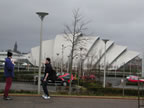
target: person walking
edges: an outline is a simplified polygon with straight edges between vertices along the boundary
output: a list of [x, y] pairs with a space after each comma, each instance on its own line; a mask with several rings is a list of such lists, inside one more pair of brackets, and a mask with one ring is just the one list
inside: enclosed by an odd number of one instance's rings
[[42, 85], [44, 93], [45, 94], [41, 96], [45, 99], [50, 99], [49, 93], [47, 87], [47, 81], [52, 75], [53, 70], [51, 64], [51, 59], [50, 58], [46, 58], [45, 65], [45, 71], [44, 76], [42, 80]]
[[14, 76], [14, 62], [10, 59], [12, 59], [12, 54], [13, 56], [12, 52], [8, 51], [7, 54], [7, 58], [5, 60], [4, 71], [4, 75], [6, 79], [6, 83], [4, 93], [3, 99], [6, 100], [11, 100], [13, 99], [8, 96], [10, 88], [11, 88], [12, 83], [12, 79]]

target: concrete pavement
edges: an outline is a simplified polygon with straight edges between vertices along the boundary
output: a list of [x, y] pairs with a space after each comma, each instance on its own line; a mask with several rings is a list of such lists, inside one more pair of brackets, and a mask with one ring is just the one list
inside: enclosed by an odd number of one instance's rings
[[0, 100], [0, 108], [137, 108], [137, 100], [133, 100], [117, 99], [105, 99], [87, 98], [74, 98], [66, 97], [68, 98], [62, 97], [53, 97], [49, 100], [45, 100], [43, 99], [39, 96], [12, 96], [14, 100], [8, 101], [3, 100], [1, 95]]
[[[32, 91], [37, 91], [38, 87], [38, 86], [33, 84], [33, 83], [19, 82], [13, 82], [11, 88], [11, 90], [16, 90], [17, 91], [21, 90]], [[48, 86], [48, 90], [51, 92], [56, 92], [56, 86]], [[0, 82], [0, 90], [4, 90], [5, 86], [5, 82]], [[41, 92], [43, 92], [42, 86], [41, 88]]]

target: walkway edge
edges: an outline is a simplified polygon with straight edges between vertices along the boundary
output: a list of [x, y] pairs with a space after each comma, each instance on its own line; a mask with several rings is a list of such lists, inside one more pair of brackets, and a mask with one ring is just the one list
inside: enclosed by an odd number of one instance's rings
[[[81, 96], [67, 95], [51, 95], [52, 97], [63, 98], [83, 98], [96, 99], [118, 99], [131, 100], [136, 100], [139, 98], [135, 97], [120, 97], [116, 96], [118, 97], [112, 96]], [[42, 95], [34, 94], [10, 94], [10, 96], [18, 96], [31, 97], [38, 97]], [[0, 94], [0, 96], [3, 96], [3, 94]]]

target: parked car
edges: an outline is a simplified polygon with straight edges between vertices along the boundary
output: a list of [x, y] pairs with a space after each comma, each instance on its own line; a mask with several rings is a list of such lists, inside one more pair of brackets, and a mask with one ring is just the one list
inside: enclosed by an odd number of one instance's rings
[[131, 76], [135, 76], [133, 75], [128, 75], [126, 78], [128, 80]]
[[[61, 86], [68, 86], [70, 82], [70, 74], [69, 73], [65, 73], [64, 75], [56, 75], [56, 78], [55, 81], [53, 81], [49, 79], [48, 81], [47, 81], [48, 85], [61, 85]], [[34, 77], [34, 83], [37, 84], [38, 81], [38, 76], [36, 76]], [[71, 80], [73, 81], [74, 79], [73, 75], [71, 75]], [[41, 77], [41, 80], [43, 77]], [[43, 75], [42, 75], [43, 76]]]
[[93, 75], [86, 76], [86, 75], [81, 77], [81, 79], [86, 80], [95, 80], [96, 78], [96, 76], [92, 74]]
[[[55, 83], [59, 83], [64, 86], [68, 86], [70, 82], [70, 74], [68, 73], [63, 74], [65, 75], [59, 75], [56, 79]], [[74, 78], [72, 74], [71, 76], [71, 80], [72, 82]]]
[[132, 75], [128, 77], [127, 76], [127, 81], [130, 82], [136, 83], [139, 82], [144, 82], [144, 79], [142, 79], [137, 76]]

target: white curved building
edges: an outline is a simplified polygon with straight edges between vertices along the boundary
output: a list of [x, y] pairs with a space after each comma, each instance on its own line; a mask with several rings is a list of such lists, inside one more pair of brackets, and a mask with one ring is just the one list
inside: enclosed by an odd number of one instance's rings
[[[109, 69], [118, 68], [127, 63], [131, 60], [138, 56], [139, 56], [140, 53], [135, 51], [131, 51], [127, 50], [127, 47], [125, 46], [118, 45], [114, 42], [110, 40], [106, 43], [106, 50], [105, 49], [105, 43], [99, 38], [101, 37], [89, 36], [83, 36], [79, 37], [79, 40], [83, 40], [77, 44], [76, 43], [74, 54], [74, 61], [73, 66], [76, 67], [80, 62], [82, 59], [83, 66], [86, 70], [87, 66], [87, 64], [91, 64], [93, 67], [97, 65], [98, 64], [102, 66], [104, 65], [104, 58], [105, 50], [106, 52], [106, 63], [109, 67]], [[42, 60], [44, 61], [46, 57], [50, 57], [51, 58], [53, 63], [58, 64], [56, 63], [64, 64], [68, 63], [70, 54], [71, 54], [71, 42], [66, 40], [65, 35], [57, 35], [55, 39], [53, 40], [49, 40], [43, 41], [42, 46]], [[38, 66], [39, 60], [39, 46], [38, 46], [31, 49], [31, 53], [28, 54], [27, 57], [32, 64]], [[72, 37], [71, 35], [70, 38]]]

